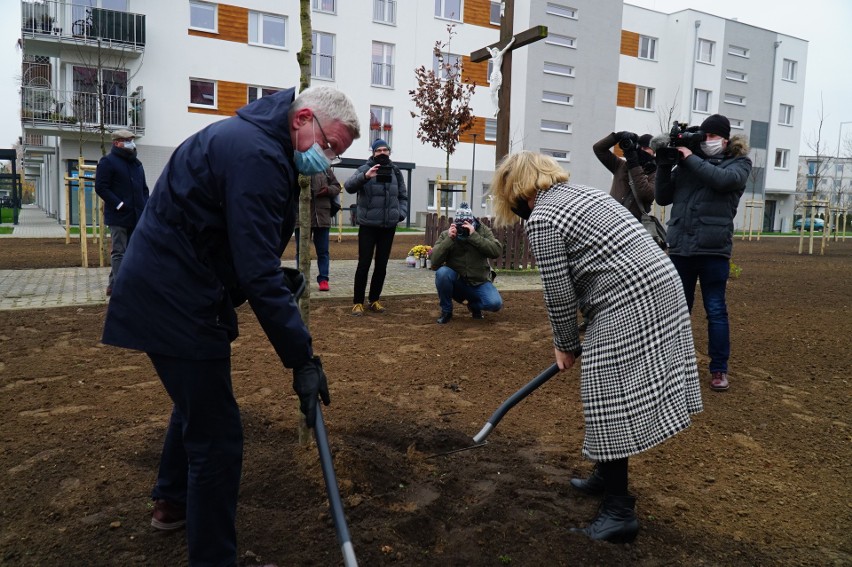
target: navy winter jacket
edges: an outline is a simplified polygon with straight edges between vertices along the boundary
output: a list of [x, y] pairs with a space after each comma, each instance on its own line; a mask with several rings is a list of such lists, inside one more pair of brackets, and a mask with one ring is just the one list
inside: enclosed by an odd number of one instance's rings
[[311, 339], [281, 269], [280, 257], [294, 230], [299, 192], [288, 125], [288, 112], [295, 96], [292, 88], [258, 100], [238, 110], [236, 116], [212, 124], [184, 141], [174, 152], [157, 183], [123, 259], [121, 277], [116, 282], [107, 311], [103, 343], [187, 359], [208, 359], [229, 357], [231, 340], [237, 337], [236, 305], [246, 298], [285, 367], [299, 367], [312, 356]]
[[149, 197], [149, 191], [145, 177], [144, 169], [140, 161], [127, 150], [113, 146], [110, 153], [102, 157], [97, 166], [95, 182], [95, 191], [104, 201], [104, 223], [109, 226], [116, 226], [133, 229], [141, 216], [145, 205]]

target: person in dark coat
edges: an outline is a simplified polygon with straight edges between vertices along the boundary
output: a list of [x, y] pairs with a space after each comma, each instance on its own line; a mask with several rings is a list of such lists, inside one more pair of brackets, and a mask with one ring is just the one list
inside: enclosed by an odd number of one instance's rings
[[[567, 183], [568, 175], [551, 156], [524, 151], [506, 157], [496, 169], [491, 188], [497, 225], [516, 222], [515, 214], [525, 220], [525, 231], [540, 270], [546, 306], [552, 329], [556, 364], [562, 370], [572, 367], [582, 352], [580, 389], [585, 425], [583, 455], [596, 463], [590, 479], [571, 479], [572, 486], [585, 494], [604, 496], [597, 516], [588, 527], [572, 529], [597, 541], [628, 542], [635, 538], [640, 527], [635, 511], [635, 498], [628, 492], [628, 458], [656, 446], [691, 425], [690, 415], [703, 410], [689, 312], [677, 271], [661, 249], [629, 211], [598, 189]], [[591, 319], [581, 343], [576, 315], [578, 308]]]
[[[329, 168], [327, 171], [313, 175], [311, 179], [311, 198], [310, 205], [311, 235], [316, 251], [318, 273], [316, 277], [319, 291], [330, 291], [330, 253], [329, 249], [330, 237], [330, 229], [332, 222], [332, 204], [336, 202], [339, 210], [339, 198], [342, 188], [333, 171]], [[296, 265], [298, 266], [300, 260], [299, 255], [300, 243], [298, 227], [295, 232], [296, 251]]]
[[111, 266], [106, 295], [111, 295], [115, 277], [118, 273], [132, 234], [138, 222], [149, 196], [149, 192], [142, 163], [138, 160], [134, 133], [122, 129], [111, 133], [112, 147], [110, 153], [100, 159], [96, 169], [95, 186], [96, 192], [104, 202], [104, 222], [110, 229], [111, 247]]
[[694, 302], [696, 283], [700, 282], [703, 302], [708, 324], [708, 345], [710, 384], [712, 390], [721, 392], [729, 390], [728, 363], [730, 352], [730, 335], [726, 299], [726, 285], [729, 277], [734, 227], [733, 220], [752, 168], [747, 140], [741, 136], [730, 137], [730, 121], [724, 116], [715, 113], [703, 121], [699, 129], [707, 134], [696, 153], [687, 147], [677, 147], [680, 157], [678, 164], [659, 165], [655, 191], [657, 201], [661, 206], [672, 205], [668, 223], [667, 238], [670, 258], [681, 277], [690, 312]]
[[[639, 220], [643, 212], [648, 211], [653, 203], [656, 165], [654, 161], [654, 152], [650, 145], [653, 136], [647, 134], [637, 137], [631, 132], [615, 132], [608, 135], [593, 145], [593, 151], [598, 160], [614, 175], [609, 195], [626, 207]], [[620, 158], [610, 150], [617, 144], [627, 145], [623, 150], [624, 158]], [[630, 186], [631, 177], [641, 203], [637, 203], [633, 196]]]
[[231, 384], [230, 343], [239, 335], [235, 307], [247, 300], [284, 366], [293, 369], [293, 385], [309, 427], [315, 425], [317, 397], [330, 403], [327, 380], [295, 301], [296, 277], [289, 277], [281, 265], [281, 256], [294, 231], [299, 193], [297, 173], [311, 175], [325, 171], [359, 136], [359, 122], [350, 98], [330, 86], [307, 89], [296, 98], [292, 88], [261, 98], [237, 111], [237, 115], [209, 125], [180, 144], [170, 158], [139, 221], [108, 306], [102, 340], [105, 344], [145, 351], [174, 404], [163, 448], [158, 477], [152, 493], [154, 504], [152, 526], [162, 530], [177, 529], [186, 523], [189, 565], [236, 565], [235, 520], [243, 451], [243, 436], [240, 415]]
[[400, 170], [390, 159], [390, 148], [384, 140], [378, 139], [371, 145], [372, 155], [345, 183], [344, 188], [349, 194], [357, 194], [357, 222], [359, 226], [358, 241], [358, 261], [354, 282], [353, 307], [352, 316], [362, 316], [365, 310], [364, 304], [368, 273], [375, 253], [375, 260], [366, 309], [376, 313], [383, 313], [386, 309], [379, 301], [382, 291], [397, 224], [408, 217], [408, 193]]

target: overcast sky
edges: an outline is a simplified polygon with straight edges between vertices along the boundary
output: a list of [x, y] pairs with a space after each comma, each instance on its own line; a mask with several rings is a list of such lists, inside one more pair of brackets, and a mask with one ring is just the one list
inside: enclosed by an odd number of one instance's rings
[[[819, 122], [820, 102], [822, 97], [824, 121], [822, 131], [822, 138], [830, 155], [836, 153], [840, 122], [850, 122], [842, 127], [843, 138], [852, 138], [852, 45], [849, 30], [852, 19], [852, 0], [840, 0], [717, 0], [699, 2], [692, 0], [628, 0], [628, 3], [668, 13], [691, 8], [727, 18], [736, 18], [741, 22], [804, 39], [809, 41], [804, 106], [801, 116], [803, 123], [800, 154], [814, 153], [808, 146], [815, 141]], [[21, 134], [19, 114], [20, 51], [16, 49], [16, 39], [20, 37], [20, 3], [14, 0], [0, 0], [0, 148], [9, 148]]]

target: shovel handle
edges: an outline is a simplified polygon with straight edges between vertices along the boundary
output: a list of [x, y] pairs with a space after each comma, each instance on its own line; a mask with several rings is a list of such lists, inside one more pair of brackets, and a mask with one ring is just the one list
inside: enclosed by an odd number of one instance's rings
[[479, 433], [473, 437], [473, 441], [478, 444], [483, 442], [493, 429], [510, 409], [536, 389], [558, 373], [559, 371], [558, 365], [554, 363], [502, 403], [491, 416], [488, 421]]
[[339, 492], [326, 430], [319, 402], [316, 408], [315, 437], [319, 453], [321, 466], [326, 485], [326, 489], [330, 504], [337, 536], [343, 556], [345, 567], [357, 567], [357, 562], [348, 529]]

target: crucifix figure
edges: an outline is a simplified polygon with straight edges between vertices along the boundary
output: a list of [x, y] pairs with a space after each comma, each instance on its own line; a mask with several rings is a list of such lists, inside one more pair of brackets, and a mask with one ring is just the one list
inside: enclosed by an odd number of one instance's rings
[[496, 159], [497, 164], [508, 152], [509, 140], [512, 54], [514, 50], [547, 37], [548, 31], [546, 26], [536, 26], [513, 36], [514, 0], [504, 0], [503, 5], [503, 11], [501, 18], [500, 41], [475, 51], [470, 54], [471, 61], [475, 63], [485, 61], [490, 58], [494, 59], [491, 77], [491, 92], [492, 100], [497, 107], [497, 134]]

